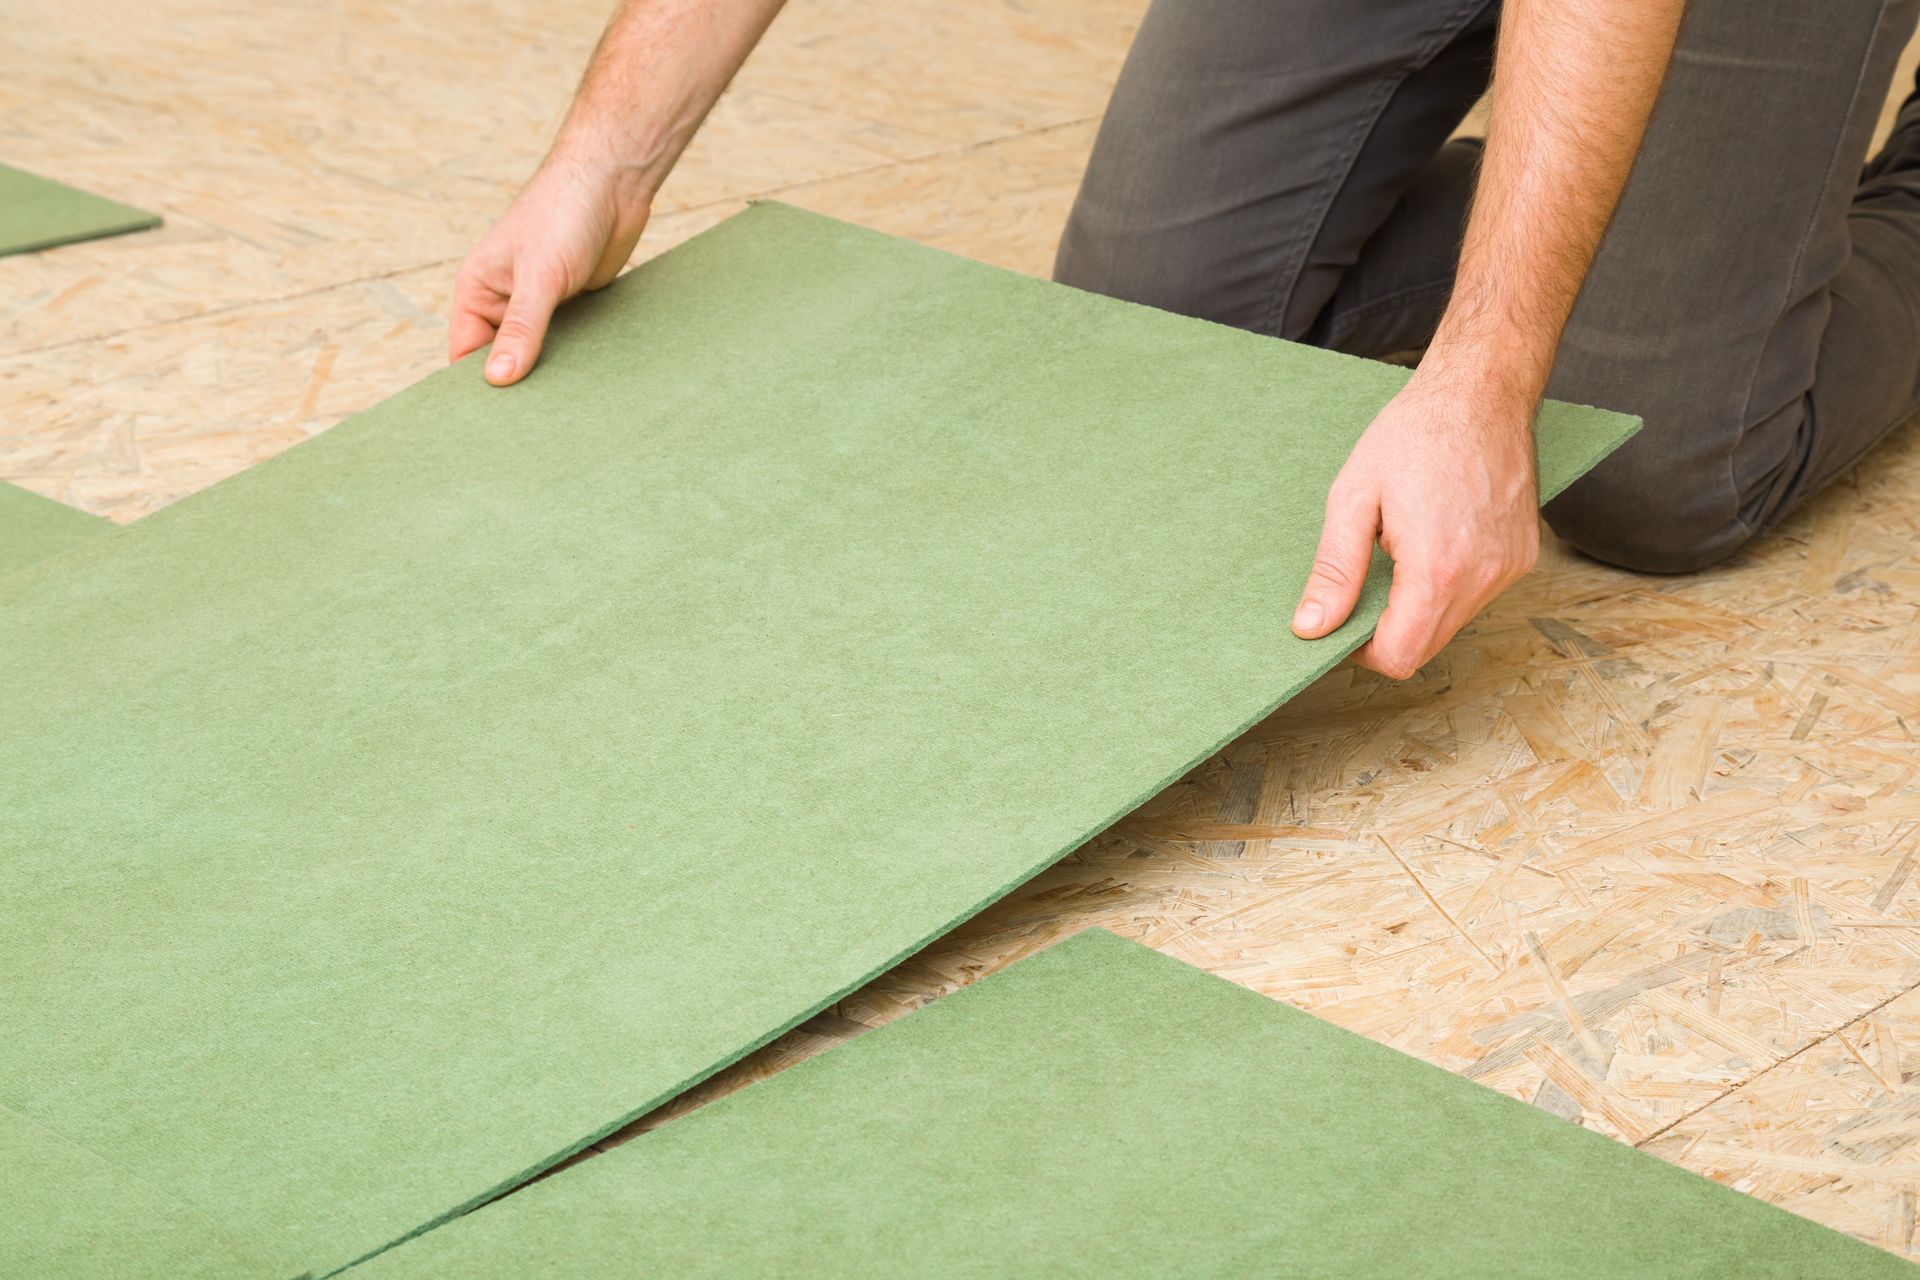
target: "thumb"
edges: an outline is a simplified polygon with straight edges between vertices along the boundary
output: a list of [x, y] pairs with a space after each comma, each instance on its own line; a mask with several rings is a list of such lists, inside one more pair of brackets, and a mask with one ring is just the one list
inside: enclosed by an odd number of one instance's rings
[[486, 381], [497, 386], [509, 385], [524, 378], [538, 360], [552, 314], [559, 301], [559, 292], [534, 281], [516, 282], [516, 287], [510, 298], [494, 339], [484, 370]]
[[1329, 633], [1346, 621], [1358, 600], [1371, 561], [1373, 546], [1380, 520], [1378, 501], [1371, 495], [1352, 497], [1336, 489], [1330, 496], [1316, 558], [1291, 626], [1296, 634], [1305, 639], [1316, 639]]

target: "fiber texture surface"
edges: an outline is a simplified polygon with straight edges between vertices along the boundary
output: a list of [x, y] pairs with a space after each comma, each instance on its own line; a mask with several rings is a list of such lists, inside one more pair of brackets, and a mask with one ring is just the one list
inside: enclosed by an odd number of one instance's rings
[[1115, 936], [1091, 929], [917, 1012], [410, 1242], [353, 1272], [370, 1280], [452, 1276], [1008, 1276], [1541, 1278], [1806, 1280], [1920, 1275], [1906, 1262]]
[[0, 164], [0, 256], [143, 229], [161, 224], [157, 215]]
[[169, 1280], [225, 1280], [236, 1276], [293, 1274], [292, 1265], [172, 1198], [163, 1187], [146, 1184], [97, 1156], [65, 1142], [18, 1116], [0, 1109], [0, 1165], [5, 1168], [4, 1248], [0, 1274], [20, 1280], [92, 1275], [165, 1278]]
[[82, 542], [105, 536], [116, 528], [112, 523], [0, 481], [0, 578]]
[[[1049, 864], [1259, 719], [1363, 639], [1386, 595], [1382, 573], [1348, 628], [1312, 644], [1287, 631], [1334, 470], [1405, 373], [1024, 279], [782, 206], [761, 204], [565, 311], [532, 378], [500, 392], [466, 360], [279, 458], [105, 540], [0, 580], [0, 891], [24, 927], [0, 930], [0, 1105], [303, 1268], [325, 1274], [516, 1183], [777, 1035]], [[1538, 428], [1544, 490], [1553, 493], [1632, 433], [1630, 418], [1549, 404]], [[0, 1261], [33, 1242], [34, 1224], [0, 1217]]]

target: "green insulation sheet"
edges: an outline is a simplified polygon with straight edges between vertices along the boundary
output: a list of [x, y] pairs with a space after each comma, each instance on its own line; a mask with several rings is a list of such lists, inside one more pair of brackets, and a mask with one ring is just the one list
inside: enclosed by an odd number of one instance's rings
[[0, 163], [0, 257], [159, 226], [160, 216]]
[[369, 1280], [649, 1277], [1246, 1277], [1587, 1280], [1861, 1280], [1920, 1276], [1920, 1268], [1133, 943], [1092, 929], [884, 1027], [455, 1221], [354, 1271]]
[[[1352, 623], [1316, 643], [1288, 631], [1334, 471], [1406, 372], [1146, 309], [990, 268], [776, 204], [760, 204], [564, 310], [529, 380], [495, 390], [470, 358], [207, 493], [0, 581], [0, 893], [15, 924], [0, 932], [0, 1108], [264, 1257], [261, 1274], [329, 1273], [524, 1180], [798, 1023], [1050, 864], [1263, 717], [1360, 643], [1380, 613], [1387, 575], [1377, 572]], [[1537, 430], [1543, 493], [1553, 494], [1632, 434], [1631, 418], [1549, 403]], [[0, 1271], [43, 1246], [39, 1222], [0, 1214]], [[103, 1275], [169, 1274], [168, 1266], [106, 1251]], [[0, 1164], [0, 1205], [35, 1174], [30, 1160]]]

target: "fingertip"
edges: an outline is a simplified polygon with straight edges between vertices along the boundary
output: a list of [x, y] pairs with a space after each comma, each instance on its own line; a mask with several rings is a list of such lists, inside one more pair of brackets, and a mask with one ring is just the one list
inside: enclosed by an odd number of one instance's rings
[[1335, 602], [1330, 608], [1316, 601], [1301, 606], [1293, 621], [1292, 628], [1295, 634], [1304, 639], [1313, 640], [1323, 638], [1333, 633], [1346, 623], [1352, 612], [1352, 605]]
[[520, 361], [514, 353], [509, 351], [496, 350], [487, 359], [484, 370], [484, 376], [487, 382], [496, 386], [506, 386], [515, 382], [520, 371]]
[[1384, 655], [1377, 651], [1373, 643], [1369, 642], [1355, 654], [1356, 664], [1391, 680], [1398, 681], [1409, 679], [1419, 671], [1419, 664], [1406, 662], [1396, 656]]
[[471, 314], [457, 311], [450, 319], [448, 329], [448, 349], [450, 363], [464, 358], [493, 340], [496, 336], [494, 326]]

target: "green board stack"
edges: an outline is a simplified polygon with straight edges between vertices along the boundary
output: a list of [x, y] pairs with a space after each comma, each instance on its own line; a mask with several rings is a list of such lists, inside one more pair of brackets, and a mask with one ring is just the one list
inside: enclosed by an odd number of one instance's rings
[[[1116, 302], [984, 267], [781, 206], [761, 204], [568, 309], [531, 379], [502, 393], [464, 361], [250, 473], [0, 582], [0, 891], [19, 926], [0, 931], [0, 1100], [28, 1154], [0, 1165], [0, 1204], [38, 1178], [89, 1213], [102, 1275], [180, 1274], [180, 1241], [200, 1230], [209, 1258], [247, 1252], [260, 1275], [328, 1274], [517, 1184], [804, 1019], [1034, 874], [1267, 714], [1365, 638], [1386, 595], [1378, 574], [1354, 622], [1323, 642], [1300, 642], [1287, 629], [1334, 471], [1405, 372]], [[1554, 494], [1632, 433], [1629, 418], [1549, 404], [1537, 432], [1543, 491]], [[0, 1274], [45, 1255], [47, 1226], [0, 1215]], [[139, 1253], [156, 1202], [174, 1215], [165, 1257]], [[150, 1189], [146, 1209], [99, 1189], [113, 1182]]]
[[1863, 1280], [1920, 1275], [1903, 1261], [1132, 943], [1093, 929], [851, 1043], [789, 1069], [374, 1260], [353, 1274], [369, 1280], [549, 1277], [995, 1276], [1208, 1278], [1255, 1276], [1469, 1280], [1498, 1276], [1561, 1280]]
[[158, 215], [0, 164], [0, 256], [31, 251], [149, 228], [161, 224]]

